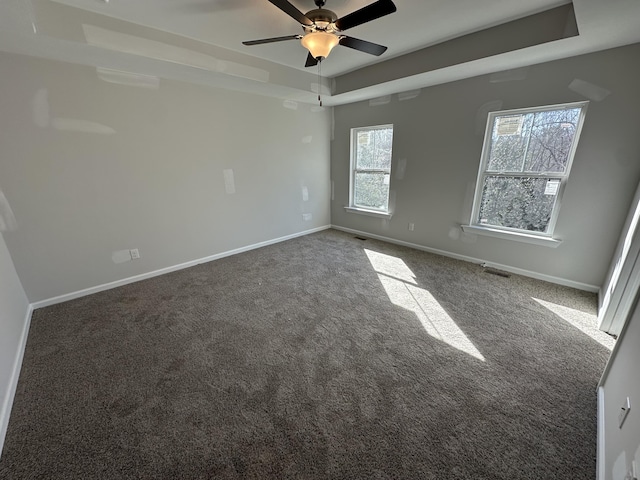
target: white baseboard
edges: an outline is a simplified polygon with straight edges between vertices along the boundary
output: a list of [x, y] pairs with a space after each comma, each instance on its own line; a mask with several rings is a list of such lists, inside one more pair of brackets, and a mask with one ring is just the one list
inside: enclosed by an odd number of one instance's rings
[[33, 309], [32, 305], [29, 305], [25, 316], [23, 328], [20, 337], [17, 351], [13, 366], [9, 383], [9, 388], [5, 397], [2, 401], [0, 412], [0, 456], [1, 456], [9, 422], [12, 407], [18, 383], [28, 335]]
[[531, 271], [506, 265], [491, 262], [481, 259], [429, 247], [388, 237], [382, 236], [340, 226], [332, 225], [331, 228], [342, 231], [383, 241], [404, 246], [452, 258], [490, 267], [515, 274], [532, 278], [581, 290], [595, 293], [599, 292], [600, 287]]
[[132, 283], [144, 280], [204, 263], [210, 262], [222, 258], [292, 239], [325, 230], [330, 229], [330, 224], [312, 229], [269, 240], [246, 246], [205, 257], [180, 264], [160, 269], [142, 274], [95, 286], [32, 303], [33, 309], [42, 308], [96, 293]]

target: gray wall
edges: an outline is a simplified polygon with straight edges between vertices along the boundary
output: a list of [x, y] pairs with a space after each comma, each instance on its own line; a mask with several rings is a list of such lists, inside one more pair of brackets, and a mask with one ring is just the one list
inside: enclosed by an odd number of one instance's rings
[[[640, 91], [638, 87], [640, 44], [533, 66], [524, 71], [514, 72], [509, 82], [500, 77], [487, 75], [424, 89], [413, 99], [401, 101], [394, 95], [387, 104], [372, 107], [368, 101], [335, 108], [335, 136], [332, 146], [332, 179], [335, 188], [330, 217], [333, 224], [482, 260], [509, 266], [587, 286], [598, 286], [602, 284], [640, 175], [640, 136], [638, 132], [640, 113]], [[458, 226], [469, 222], [472, 200], [480, 158], [488, 104], [500, 101], [499, 110], [586, 100], [583, 96], [567, 88], [574, 79], [580, 79], [612, 91], [604, 100], [590, 102], [582, 135], [562, 203], [555, 234], [564, 241], [557, 249], [506, 240], [460, 233]], [[348, 203], [349, 173], [349, 134], [352, 127], [383, 124], [394, 123], [394, 147], [391, 186], [391, 194], [395, 201], [394, 215], [390, 221], [348, 213], [342, 208]], [[403, 160], [407, 163], [403, 177], [399, 179], [400, 167]], [[408, 231], [408, 222], [415, 222], [415, 232]]]
[[[4, 237], [29, 300], [35, 302], [269, 240], [329, 225], [330, 112], [271, 98], [162, 80], [158, 90], [108, 83], [99, 79], [94, 68], [4, 54], [0, 58], [0, 185], [16, 217], [18, 228]], [[113, 252], [139, 248], [141, 259], [117, 264], [112, 259]], [[223, 170], [233, 169], [236, 193], [226, 193]]]
[[9, 419], [9, 413], [15, 385], [13, 375], [18, 373], [18, 355], [23, 345], [26, 316], [28, 309], [28, 301], [17, 275], [2, 234], [0, 234], [0, 451], [2, 447]]
[[[601, 384], [601, 409], [599, 439], [603, 448], [599, 456], [599, 480], [624, 480], [634, 459], [640, 469], [640, 383], [638, 379], [638, 366], [640, 362], [640, 307], [636, 306], [635, 311], [631, 315], [628, 323], [617, 343]], [[627, 397], [630, 397], [631, 409], [622, 427], [618, 428], [618, 415]]]

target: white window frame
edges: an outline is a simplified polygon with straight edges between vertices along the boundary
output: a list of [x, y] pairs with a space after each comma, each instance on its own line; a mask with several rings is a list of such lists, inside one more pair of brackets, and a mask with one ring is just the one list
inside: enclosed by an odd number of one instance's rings
[[[556, 247], [562, 242], [553, 236], [560, 209], [562, 197], [569, 177], [575, 153], [580, 137], [588, 104], [588, 101], [490, 112], [488, 117], [473, 203], [470, 224], [461, 226], [465, 232], [523, 241], [529, 243]], [[576, 108], [582, 108], [573, 141], [567, 160], [567, 166], [565, 172], [505, 172], [487, 171], [492, 144], [492, 135], [496, 117], [505, 117], [540, 112]], [[546, 232], [537, 232], [507, 227], [483, 224], [479, 223], [479, 216], [485, 179], [486, 175], [509, 177], [523, 177], [554, 179], [560, 180], [554, 205]]]
[[[387, 218], [391, 218], [392, 214], [390, 202], [391, 180], [391, 164], [389, 169], [357, 169], [356, 166], [357, 141], [358, 133], [365, 131], [369, 132], [375, 130], [391, 129], [393, 131], [393, 124], [386, 124], [382, 125], [378, 125], [352, 128], [350, 140], [350, 170], [349, 193], [349, 205], [344, 209], [349, 213], [354, 213], [377, 217]], [[355, 203], [355, 177], [357, 172], [383, 172], [389, 175], [389, 187], [387, 190], [387, 209], [377, 209], [370, 207], [357, 206]]]

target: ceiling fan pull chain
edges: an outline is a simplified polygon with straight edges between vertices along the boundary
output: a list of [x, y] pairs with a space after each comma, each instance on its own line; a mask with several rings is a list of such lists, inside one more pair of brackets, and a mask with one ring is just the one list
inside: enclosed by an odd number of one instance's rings
[[319, 106], [322, 107], [321, 92], [321, 68], [322, 60], [320, 56], [318, 59], [318, 96]]

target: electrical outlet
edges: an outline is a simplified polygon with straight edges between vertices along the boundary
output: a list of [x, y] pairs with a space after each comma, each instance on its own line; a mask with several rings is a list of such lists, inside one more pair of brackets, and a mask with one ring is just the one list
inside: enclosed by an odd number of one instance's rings
[[138, 259], [140, 258], [140, 254], [138, 249], [137, 248], [135, 249], [131, 249], [130, 251], [131, 259]]
[[409, 223], [408, 226], [408, 230], [410, 231], [414, 231], [415, 225], [414, 223]]

